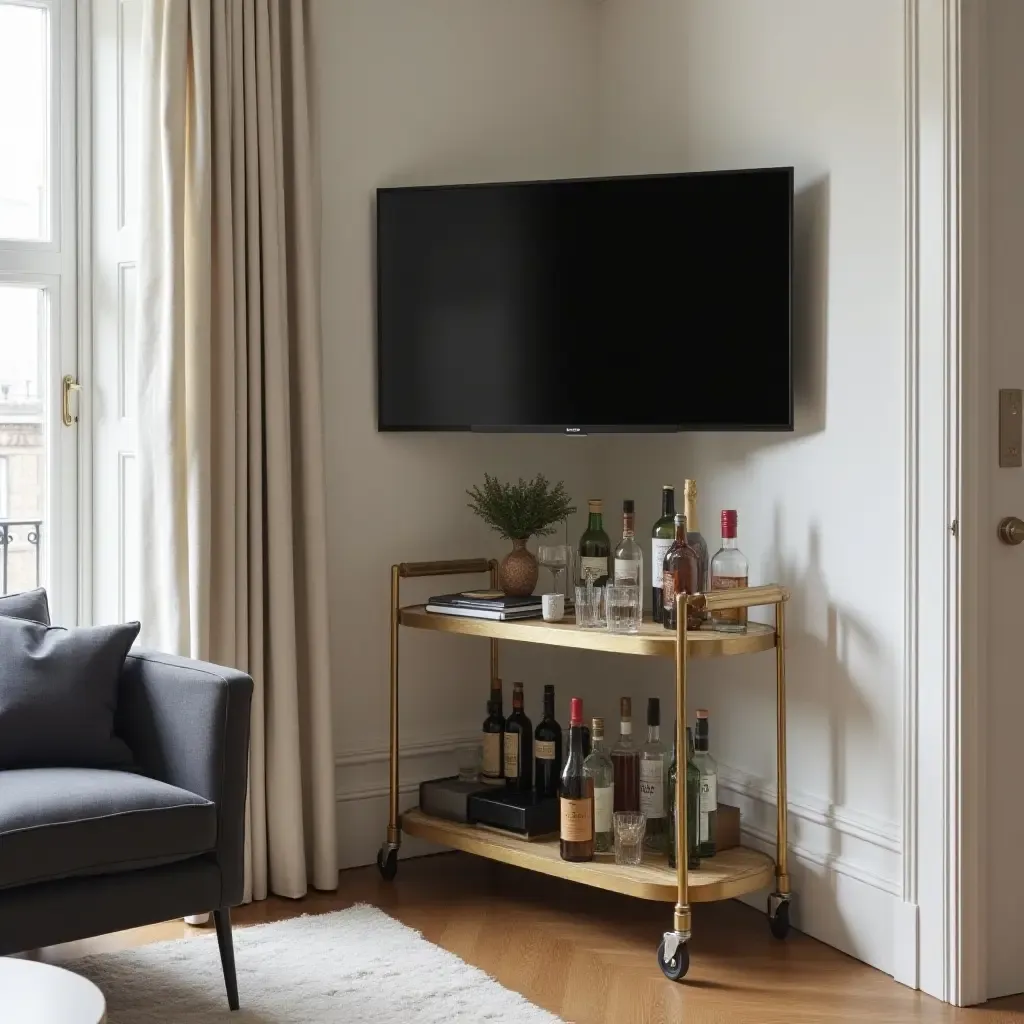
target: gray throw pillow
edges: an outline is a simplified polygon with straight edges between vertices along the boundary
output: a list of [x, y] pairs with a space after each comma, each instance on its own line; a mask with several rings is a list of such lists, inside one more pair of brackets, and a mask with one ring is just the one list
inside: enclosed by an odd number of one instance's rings
[[68, 629], [0, 616], [0, 770], [39, 767], [120, 768], [132, 765], [131, 751], [113, 732], [120, 675], [127, 655], [139, 631], [140, 623]]
[[50, 623], [47, 595], [45, 589], [40, 588], [35, 590], [0, 597], [0, 616], [6, 616], [15, 618], [32, 620], [46, 625]]

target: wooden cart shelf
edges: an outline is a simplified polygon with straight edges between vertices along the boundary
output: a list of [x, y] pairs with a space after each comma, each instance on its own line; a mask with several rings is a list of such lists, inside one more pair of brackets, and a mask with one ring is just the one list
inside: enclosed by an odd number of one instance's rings
[[[675, 658], [677, 641], [675, 630], [667, 630], [660, 624], [645, 620], [637, 634], [619, 634], [600, 629], [581, 629], [569, 617], [554, 623], [538, 619], [503, 622], [427, 612], [423, 605], [403, 607], [399, 615], [400, 624], [408, 627], [483, 637], [615, 653]], [[701, 630], [688, 633], [688, 653], [690, 658], [705, 658], [754, 653], [774, 649], [776, 640], [774, 627], [751, 622], [745, 634]]]
[[[644, 863], [636, 866], [617, 865], [611, 854], [597, 855], [592, 862], [570, 862], [560, 859], [558, 841], [528, 841], [513, 835], [433, 817], [417, 808], [404, 813], [400, 821], [403, 832], [454, 849], [538, 872], [638, 898], [675, 903], [678, 892], [676, 868], [669, 868], [665, 855], [644, 853]], [[739, 847], [719, 853], [713, 858], [702, 861], [700, 869], [691, 869], [688, 876], [690, 902], [710, 902], [737, 897], [770, 886], [774, 876], [774, 859], [754, 849]]]

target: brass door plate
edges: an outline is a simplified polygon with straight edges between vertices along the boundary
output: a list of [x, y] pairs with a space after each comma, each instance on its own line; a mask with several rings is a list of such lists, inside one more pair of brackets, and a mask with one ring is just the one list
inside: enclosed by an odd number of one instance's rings
[[1016, 468], [1022, 466], [1022, 414], [1022, 389], [999, 389], [999, 466], [1003, 468]]

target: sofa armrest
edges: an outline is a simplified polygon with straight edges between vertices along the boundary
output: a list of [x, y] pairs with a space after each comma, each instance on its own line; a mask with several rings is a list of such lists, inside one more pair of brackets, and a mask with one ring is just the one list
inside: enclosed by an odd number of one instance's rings
[[120, 682], [116, 726], [117, 734], [129, 744], [137, 767], [149, 776], [211, 800], [217, 808], [217, 837], [216, 856], [222, 875], [222, 907], [240, 904], [243, 892], [245, 805], [248, 770], [248, 752], [253, 681], [248, 674], [229, 668], [160, 653], [132, 651], [127, 658]]

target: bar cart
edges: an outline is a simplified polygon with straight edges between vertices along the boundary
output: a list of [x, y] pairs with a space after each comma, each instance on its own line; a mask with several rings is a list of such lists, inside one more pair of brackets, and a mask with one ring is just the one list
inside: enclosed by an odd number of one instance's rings
[[[665, 976], [678, 982], [689, 968], [688, 941], [691, 935], [691, 903], [730, 899], [774, 885], [766, 907], [771, 934], [780, 939], [788, 935], [791, 893], [787, 862], [785, 639], [785, 605], [790, 595], [785, 588], [773, 585], [679, 596], [676, 632], [645, 621], [638, 634], [622, 634], [579, 628], [567, 619], [554, 624], [538, 619], [503, 622], [426, 613], [424, 606], [400, 606], [401, 579], [490, 572], [492, 588], [497, 586], [497, 561], [476, 560], [406, 563], [391, 566], [390, 691], [390, 782], [389, 825], [376, 861], [384, 879], [395, 878], [402, 831], [457, 850], [634, 897], [675, 903], [672, 929], [665, 933], [658, 948], [658, 963]], [[490, 638], [490, 677], [498, 678], [499, 641], [508, 640], [627, 654], [675, 658], [677, 749], [685, 750], [685, 715], [689, 659], [741, 655], [774, 649], [776, 653], [777, 821], [776, 858], [744, 846], [722, 852], [689, 870], [686, 855], [677, 856], [677, 867], [671, 870], [664, 855], [646, 856], [643, 865], [619, 866], [607, 857], [579, 864], [560, 860], [558, 842], [533, 841], [427, 815], [417, 808], [399, 815], [399, 639], [400, 626]], [[744, 634], [688, 629], [684, 603], [706, 610], [774, 605], [775, 626], [751, 622]], [[687, 851], [685, 771], [679, 771], [676, 795], [677, 851]]]

